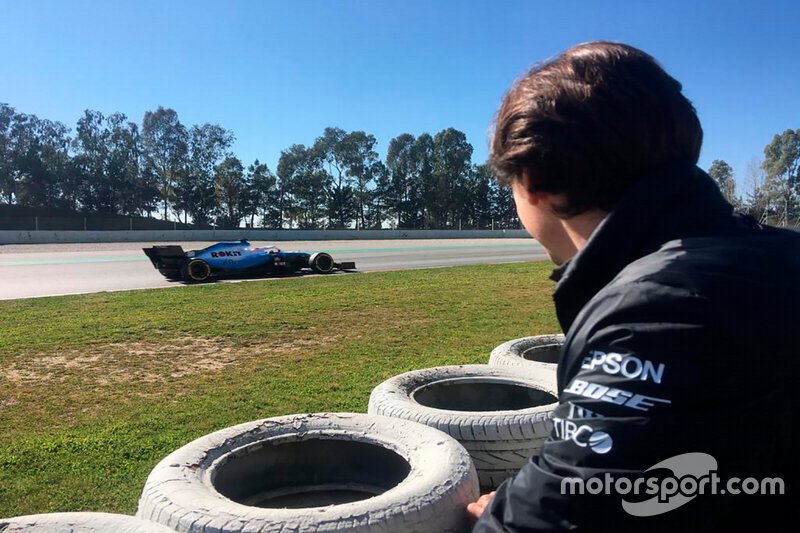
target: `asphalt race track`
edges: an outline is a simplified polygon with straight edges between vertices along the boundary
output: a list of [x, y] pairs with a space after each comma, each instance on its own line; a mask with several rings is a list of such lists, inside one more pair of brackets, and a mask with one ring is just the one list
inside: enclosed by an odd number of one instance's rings
[[[184, 286], [183, 282], [171, 282], [162, 277], [153, 267], [142, 251], [143, 247], [159, 244], [181, 244], [185, 250], [202, 248], [214, 243], [191, 242], [187, 243], [118, 243], [72, 244], [0, 245], [0, 300], [150, 288]], [[547, 259], [545, 252], [537, 242], [531, 239], [449, 239], [441, 240], [307, 241], [274, 243], [284, 250], [321, 251], [330, 252], [336, 261], [355, 261], [359, 272], [368, 272], [440, 267], [471, 264], [505, 263]], [[263, 246], [270, 243], [252, 241], [253, 246]]]

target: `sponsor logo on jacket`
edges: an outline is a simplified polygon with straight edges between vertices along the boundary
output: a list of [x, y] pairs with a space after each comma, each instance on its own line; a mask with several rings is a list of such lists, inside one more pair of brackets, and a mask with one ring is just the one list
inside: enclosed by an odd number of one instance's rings
[[671, 404], [670, 400], [643, 395], [634, 393], [620, 389], [578, 379], [573, 379], [569, 386], [564, 392], [591, 399], [610, 403], [641, 411], [648, 411], [653, 407], [660, 403], [665, 404]]
[[603, 415], [592, 411], [584, 407], [577, 405], [572, 402], [566, 402], [569, 407], [568, 419], [583, 418], [602, 418]]
[[604, 372], [611, 375], [620, 375], [629, 379], [638, 379], [644, 381], [650, 380], [657, 384], [661, 384], [665, 368], [665, 364], [661, 363], [657, 365], [648, 360], [643, 360], [632, 355], [622, 355], [618, 353], [607, 353], [600, 351], [591, 351], [588, 356], [583, 359], [581, 368], [585, 370], [594, 370], [599, 368]]
[[570, 441], [577, 446], [583, 448], [587, 448], [598, 454], [604, 454], [609, 452], [613, 446], [613, 439], [608, 433], [601, 431], [597, 431], [591, 426], [587, 424], [580, 424], [568, 419], [553, 418], [554, 426], [554, 431], [557, 438], [566, 441]]

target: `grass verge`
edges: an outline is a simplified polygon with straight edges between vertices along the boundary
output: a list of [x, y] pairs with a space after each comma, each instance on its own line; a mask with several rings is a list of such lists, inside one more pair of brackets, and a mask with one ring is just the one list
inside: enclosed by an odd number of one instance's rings
[[508, 339], [559, 331], [551, 300], [550, 262], [290, 279], [0, 302], [0, 517], [44, 512], [77, 511], [134, 512], [140, 491], [151, 468], [166, 454], [201, 435], [241, 422], [283, 414], [324, 411], [365, 411], [370, 390], [386, 378], [409, 370], [447, 364], [486, 363], [490, 349]]

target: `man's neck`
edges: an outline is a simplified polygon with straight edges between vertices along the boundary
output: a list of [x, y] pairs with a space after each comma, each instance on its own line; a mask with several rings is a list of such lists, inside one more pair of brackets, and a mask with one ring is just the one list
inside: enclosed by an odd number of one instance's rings
[[584, 248], [589, 239], [595, 230], [608, 214], [607, 212], [596, 209], [562, 221], [562, 225], [566, 234], [568, 242], [564, 242], [564, 246], [561, 252], [561, 258], [565, 261], [571, 258]]

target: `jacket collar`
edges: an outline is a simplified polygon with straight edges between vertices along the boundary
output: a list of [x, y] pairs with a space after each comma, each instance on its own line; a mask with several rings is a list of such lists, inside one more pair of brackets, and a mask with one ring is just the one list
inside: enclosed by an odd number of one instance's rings
[[586, 303], [630, 263], [657, 250], [666, 242], [679, 238], [703, 235], [717, 227], [734, 224], [733, 208], [725, 199], [714, 181], [693, 163], [679, 162], [661, 168], [638, 179], [595, 230], [583, 249], [568, 262], [553, 273], [558, 282], [554, 295], [557, 316], [563, 331], [568, 332], [577, 315]]

